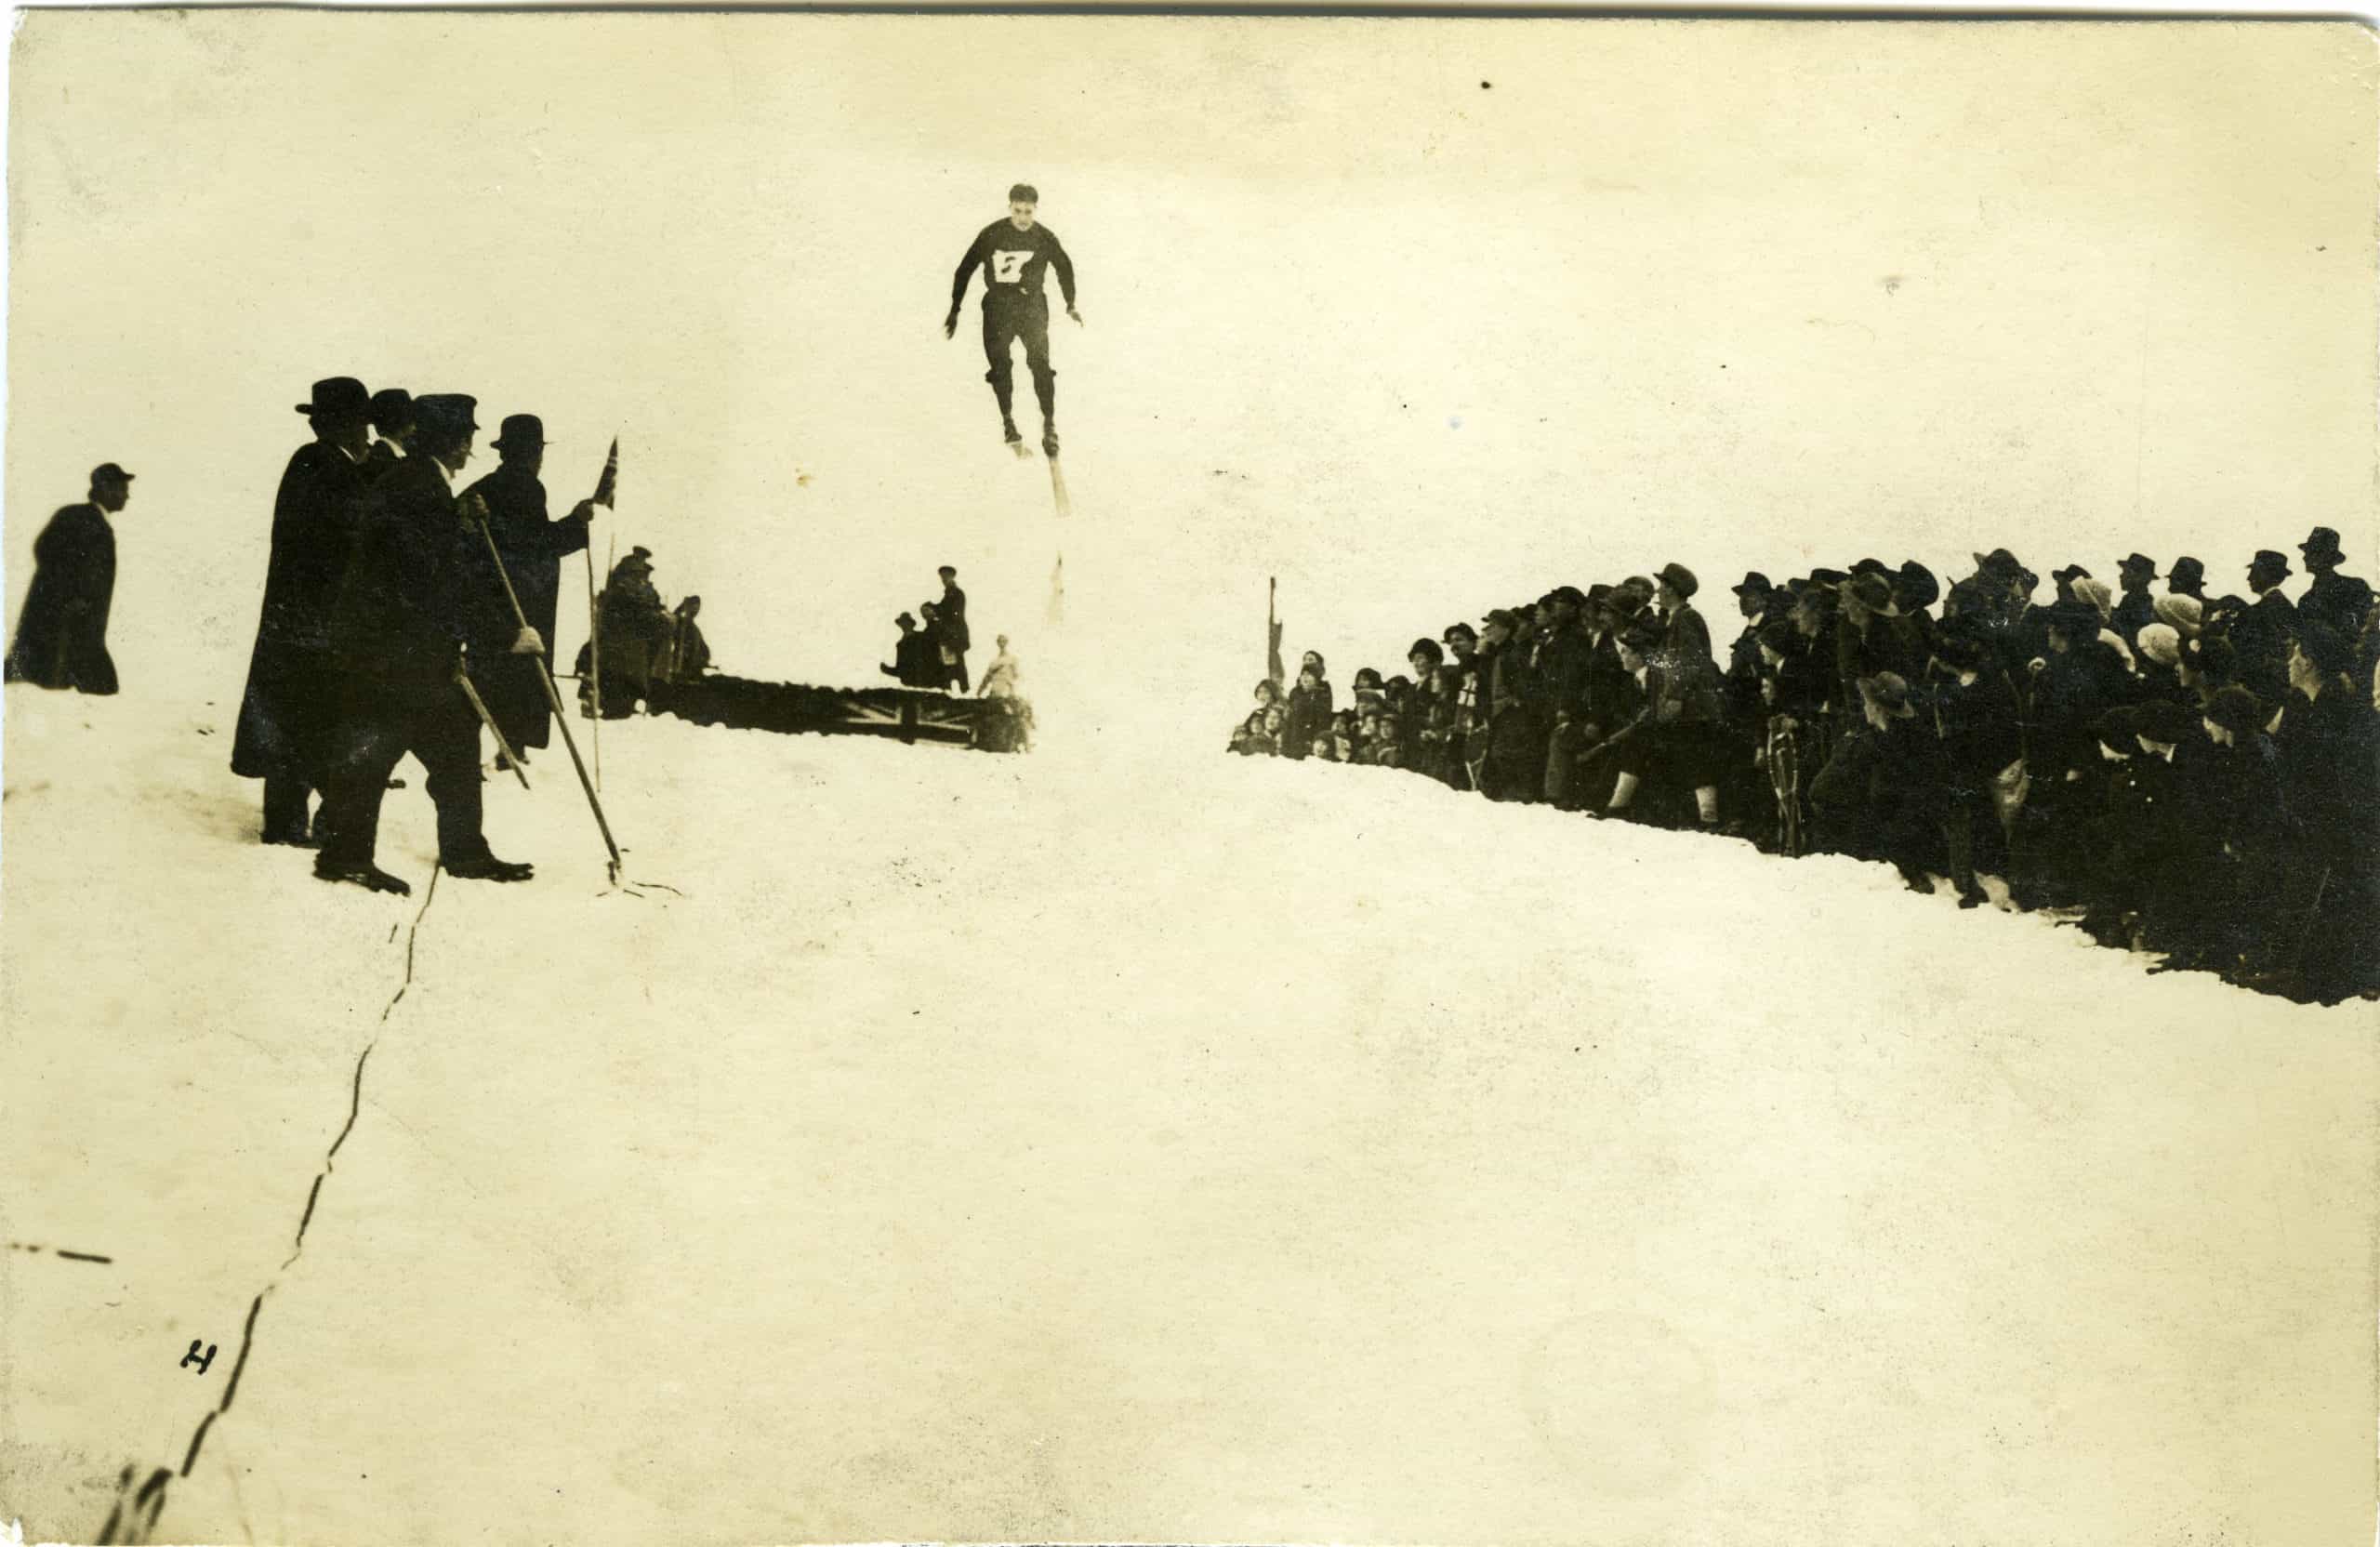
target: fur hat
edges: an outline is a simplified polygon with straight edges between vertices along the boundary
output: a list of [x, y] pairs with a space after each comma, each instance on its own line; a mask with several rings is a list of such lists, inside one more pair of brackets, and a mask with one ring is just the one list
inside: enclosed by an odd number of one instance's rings
[[2176, 629], [2165, 623], [2153, 623], [2141, 628], [2135, 641], [2140, 654], [2168, 668], [2178, 666], [2181, 654], [2181, 637]]
[[2176, 633], [2186, 637], [2194, 637], [2202, 631], [2203, 605], [2197, 598], [2186, 595], [2170, 593], [2155, 599], [2152, 604], [2155, 615], [2161, 623], [2173, 628]]

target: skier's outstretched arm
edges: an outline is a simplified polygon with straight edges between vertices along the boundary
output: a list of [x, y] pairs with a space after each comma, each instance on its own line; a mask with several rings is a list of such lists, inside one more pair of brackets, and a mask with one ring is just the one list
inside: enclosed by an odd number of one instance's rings
[[1082, 320], [1076, 304], [1076, 280], [1072, 263], [1063, 245], [1053, 234], [1051, 239], [1051, 262], [1057, 275], [1067, 315], [1080, 324]]
[[970, 245], [954, 275], [950, 305], [943, 325], [945, 337], [954, 336], [965, 294], [974, 270], [985, 261], [984, 239], [980, 235]]

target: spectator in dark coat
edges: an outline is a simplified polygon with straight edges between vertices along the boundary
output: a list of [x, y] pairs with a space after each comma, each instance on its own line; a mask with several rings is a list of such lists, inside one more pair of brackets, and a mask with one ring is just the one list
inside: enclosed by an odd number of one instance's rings
[[[491, 445], [499, 456], [499, 467], [464, 492], [467, 510], [478, 500], [527, 624], [550, 644], [556, 631], [562, 559], [587, 548], [594, 507], [591, 499], [580, 501], [566, 517], [549, 520], [547, 493], [539, 477], [546, 443], [541, 419], [533, 414], [508, 415]], [[549, 744], [549, 707], [536, 657], [507, 654], [482, 662], [477, 685], [507, 743], [522, 755]]]
[[2258, 550], [2247, 575], [2248, 586], [2256, 597], [2255, 603], [2232, 620], [2228, 633], [2238, 654], [2240, 681], [2268, 702], [2279, 702], [2288, 692], [2288, 653], [2296, 624], [2296, 611], [2280, 588], [2292, 571], [2286, 558], [2276, 550]]
[[2135, 551], [2120, 562], [2119, 579], [2122, 593], [2114, 609], [2110, 626], [2129, 643], [2135, 642], [2139, 630], [2156, 619], [2155, 602], [2149, 588], [2155, 576], [2154, 561]]
[[35, 569], [5, 665], [7, 681], [24, 681], [44, 688], [105, 695], [118, 692], [117, 672], [105, 641], [116, 569], [115, 537], [107, 517], [125, 509], [132, 476], [112, 462], [91, 472], [88, 502], [60, 509], [45, 526], [33, 544]]
[[[919, 630], [914, 616], [905, 611], [894, 619], [899, 634], [892, 665], [879, 665], [879, 671], [895, 679], [904, 687], [928, 689], [940, 687], [943, 680], [932, 640]], [[1260, 703], [1255, 712], [1258, 716], [1269, 703], [1269, 694], [1265, 701]], [[1260, 685], [1268, 691], [1272, 685], [1268, 680]]]
[[[377, 821], [388, 775], [408, 751], [428, 770], [427, 790], [437, 809], [440, 865], [458, 879], [525, 880], [532, 867], [502, 861], [490, 853], [483, 833], [478, 719], [457, 684], [463, 646], [492, 636], [509, 609], [487, 564], [472, 556], [451, 484], [473, 449], [473, 399], [439, 394], [416, 400], [417, 453], [403, 459], [374, 485], [330, 620], [330, 639], [346, 691], [332, 756], [325, 802], [328, 830], [314, 866], [317, 877], [403, 895], [410, 887], [376, 866]], [[516, 629], [512, 649], [524, 653], [544, 648], [534, 631]]]
[[1329, 736], [1333, 709], [1332, 691], [1324, 675], [1325, 666], [1320, 654], [1309, 652], [1303, 657], [1296, 682], [1288, 694], [1287, 711], [1281, 744], [1282, 755], [1294, 760], [1308, 757], [1316, 741]]
[[1761, 689], [1763, 671], [1758, 641], [1763, 629], [1772, 617], [1776, 590], [1766, 576], [1755, 570], [1732, 588], [1745, 625], [1731, 644], [1726, 677], [1726, 700], [1729, 721], [1740, 726], [1757, 725], [1765, 714]]
[[946, 681], [962, 693], [969, 691], [970, 681], [966, 655], [972, 645], [967, 615], [967, 595], [956, 583], [957, 570], [945, 564], [937, 571], [944, 588], [937, 610], [936, 639], [945, 668]]
[[2369, 583], [2339, 572], [2345, 558], [2336, 531], [2319, 525], [2299, 547], [2307, 571], [2315, 577], [2297, 605], [2299, 617], [2324, 625], [2345, 640], [2353, 641], [2361, 629], [2374, 595]]
[[1848, 738], [1811, 787], [1811, 802], [1837, 833], [1836, 845], [1851, 854], [1892, 862], [1912, 891], [1931, 891], [1928, 873], [1940, 868], [1941, 816], [1946, 785], [1940, 743], [1931, 723], [1918, 719], [1910, 683], [1889, 671], [1854, 684], [1860, 698], [1865, 734]]
[[2008, 853], [2000, 812], [2021, 774], [2021, 710], [2013, 686], [1979, 627], [1964, 628], [1946, 624], [1937, 637], [1930, 664], [1935, 668], [1932, 720], [1940, 740], [1945, 795], [1943, 815], [1945, 858], [1964, 908], [1985, 901], [1979, 876], [2006, 876]]
[[330, 740], [343, 692], [330, 653], [329, 618], [350, 557], [364, 496], [377, 475], [366, 456], [365, 436], [371, 402], [362, 382], [341, 377], [315, 382], [310, 403], [298, 408], [311, 419], [315, 439], [297, 450], [284, 469], [275, 502], [263, 601], [235, 734], [231, 767], [236, 775], [263, 780], [262, 841], [306, 845], [321, 838], [309, 827], [308, 794], [325, 790]]

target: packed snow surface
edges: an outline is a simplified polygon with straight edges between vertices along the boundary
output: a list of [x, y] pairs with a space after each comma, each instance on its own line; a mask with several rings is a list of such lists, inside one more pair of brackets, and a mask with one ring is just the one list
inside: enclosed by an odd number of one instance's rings
[[[635, 721], [606, 727], [603, 791], [632, 886], [616, 889], [558, 745], [530, 791], [489, 784], [492, 842], [540, 869], [523, 887], [438, 879], [418, 768], [388, 802], [382, 861], [416, 884], [406, 902], [314, 881], [301, 854], [254, 844], [254, 788], [223, 773], [231, 706], [8, 690], [7, 1227], [7, 1253], [5, 1506], [34, 1539], [89, 1540], [127, 1466], [180, 1470], [245, 1342], [239, 1387], [165, 1503], [157, 1540], [402, 1542], [1025, 1540], [2111, 1541], [2339, 1540], [2369, 1512], [2371, 1014], [2255, 998], [2202, 976], [2156, 975], [2047, 921], [1909, 896], [1886, 869], [1488, 804], [1387, 770], [1157, 756], [1054, 727], [1030, 758]], [[220, 1348], [205, 1372], [178, 1364], [192, 1338]]]

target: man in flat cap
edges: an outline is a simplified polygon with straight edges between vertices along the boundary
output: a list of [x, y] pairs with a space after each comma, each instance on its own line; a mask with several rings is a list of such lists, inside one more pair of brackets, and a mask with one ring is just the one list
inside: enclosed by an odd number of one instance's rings
[[2300, 618], [2322, 623], [2347, 640], [2355, 639], [2373, 602], [2373, 588], [2367, 582], [2339, 571], [2345, 558], [2336, 530], [2318, 525], [2299, 547], [2307, 571], [2315, 577], [2297, 606]]
[[[464, 499], [481, 501], [495, 543], [528, 625], [550, 646], [556, 628], [562, 559], [587, 548], [594, 503], [584, 499], [564, 517], [549, 520], [547, 493], [539, 476], [546, 442], [541, 419], [534, 414], [515, 414], [503, 418], [498, 436], [490, 443], [499, 457], [498, 468], [469, 487]], [[483, 663], [476, 680], [492, 715], [509, 745], [526, 760], [529, 750], [549, 746], [550, 710], [536, 657], [507, 654]]]
[[341, 678], [331, 656], [328, 622], [350, 552], [362, 498], [375, 475], [365, 446], [372, 403], [361, 380], [335, 377], [315, 382], [309, 402], [296, 408], [310, 420], [314, 438], [297, 449], [284, 469], [274, 505], [264, 593], [234, 736], [231, 766], [236, 775], [263, 781], [260, 838], [265, 843], [309, 845], [319, 840], [309, 820], [309, 798], [326, 789], [330, 738], [340, 711]]
[[125, 509], [132, 476], [112, 461], [95, 469], [89, 478], [87, 502], [60, 508], [45, 526], [33, 544], [35, 571], [20, 615], [17, 634], [4, 664], [7, 681], [26, 681], [43, 688], [104, 695], [118, 692], [117, 672], [105, 641], [116, 566], [115, 538], [107, 517]]
[[[315, 863], [316, 877], [404, 895], [409, 885], [376, 866], [377, 821], [389, 774], [407, 751], [422, 761], [437, 815], [439, 864], [456, 878], [515, 882], [530, 878], [533, 867], [496, 859], [483, 837], [479, 720], [463, 688], [467, 644], [499, 636], [509, 613], [477, 530], [463, 520], [451, 483], [472, 454], [475, 400], [456, 393], [416, 398], [415, 445], [372, 489], [330, 623], [331, 644], [347, 687], [341, 722], [334, 736], [326, 806], [329, 831]], [[522, 652], [543, 648], [533, 630], [515, 630], [513, 649]]]

